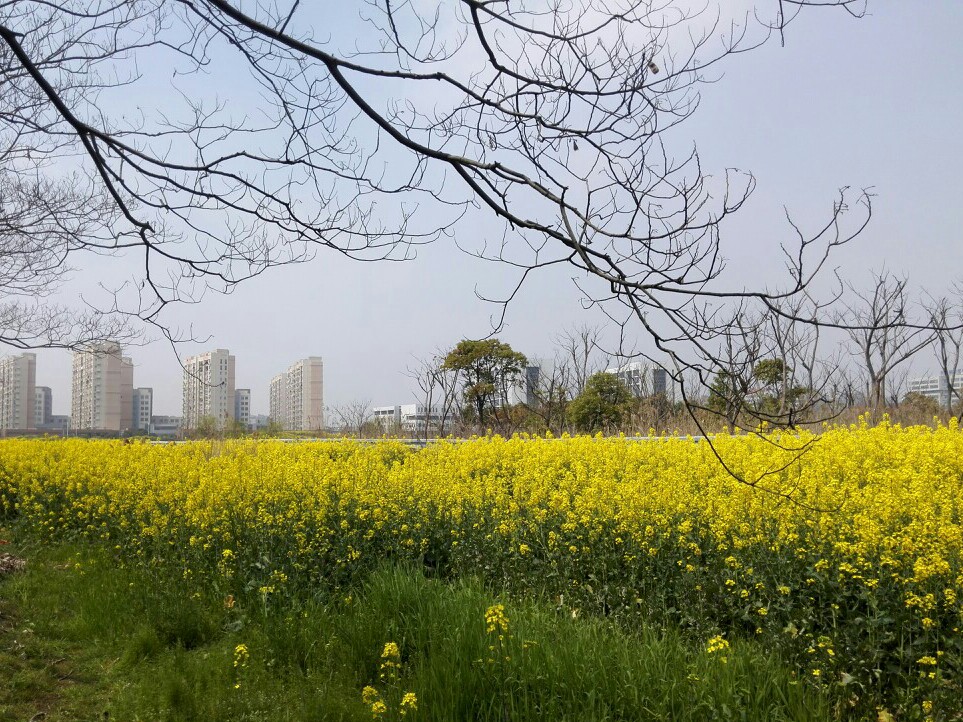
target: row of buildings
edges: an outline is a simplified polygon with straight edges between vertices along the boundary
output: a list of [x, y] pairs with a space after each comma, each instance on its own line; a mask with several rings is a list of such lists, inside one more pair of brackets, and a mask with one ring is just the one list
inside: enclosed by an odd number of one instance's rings
[[235, 358], [228, 350], [218, 349], [187, 358], [183, 365], [182, 416], [153, 414], [153, 387], [134, 387], [134, 364], [117, 342], [104, 342], [73, 354], [70, 416], [53, 416], [53, 395], [49, 386], [36, 386], [36, 354], [25, 353], [0, 359], [0, 430], [21, 432], [131, 434], [147, 434], [164, 437], [175, 437], [192, 430], [240, 428], [253, 431], [265, 428], [272, 422], [287, 430], [317, 430], [323, 428], [323, 362], [318, 356], [297, 362], [271, 382], [271, 416], [252, 414], [250, 388], [235, 388]]
[[[236, 387], [236, 358], [226, 349], [218, 349], [186, 358], [183, 365], [182, 415], [154, 415], [153, 387], [134, 387], [134, 364], [117, 342], [108, 342], [74, 353], [70, 417], [52, 415], [52, 389], [36, 385], [36, 355], [25, 353], [0, 360], [0, 430], [90, 433], [145, 434], [173, 438], [189, 430], [238, 428], [255, 431], [273, 424], [279, 429], [293, 431], [318, 431], [325, 428], [324, 407], [323, 360], [315, 355], [298, 361], [270, 380], [268, 415], [254, 415], [251, 408], [251, 389]], [[440, 428], [444, 420], [440, 409], [422, 404], [405, 404], [372, 408], [373, 419], [384, 429], [399, 429], [419, 435], [429, 428]], [[674, 388], [666, 371], [636, 361], [607, 371], [618, 376], [635, 395], [642, 396], [662, 393], [674, 400]], [[535, 405], [542, 372], [540, 366], [529, 366], [510, 384], [496, 405]]]
[[[209, 427], [214, 429], [239, 428], [254, 431], [266, 428], [270, 424], [287, 431], [319, 431], [325, 429], [323, 360], [315, 355], [298, 361], [270, 380], [268, 415], [252, 413], [250, 388], [235, 388], [236, 359], [227, 349], [218, 349], [187, 358], [184, 362], [182, 416], [153, 414], [153, 388], [134, 386], [134, 364], [117, 342], [107, 342], [74, 354], [73, 360], [70, 416], [53, 415], [53, 395], [50, 387], [36, 384], [36, 354], [24, 353], [0, 359], [0, 429], [4, 432], [147, 434], [163, 437], [176, 437], [188, 431]], [[440, 409], [419, 403], [372, 408], [373, 419], [384, 429], [399, 429], [412, 434], [440, 428], [444, 420]], [[667, 371], [638, 361], [605, 370], [617, 376], [636, 397], [662, 394], [670, 401], [678, 400], [677, 386]], [[536, 404], [541, 368], [531, 365], [510, 385], [499, 405]], [[945, 406], [952, 390], [963, 388], [963, 373], [957, 373], [949, 381], [943, 376], [920, 377], [909, 382], [909, 390], [930, 397]]]
[[283, 430], [298, 431], [318, 431], [324, 429], [323, 359], [313, 356], [297, 361], [285, 371], [271, 379], [269, 391], [269, 415], [253, 415], [251, 409], [251, 389], [235, 387], [235, 358], [227, 349], [218, 349], [187, 358], [184, 364], [183, 403], [183, 424], [185, 429], [198, 429], [207, 420], [222, 428], [233, 423], [250, 430], [256, 430], [273, 423]]

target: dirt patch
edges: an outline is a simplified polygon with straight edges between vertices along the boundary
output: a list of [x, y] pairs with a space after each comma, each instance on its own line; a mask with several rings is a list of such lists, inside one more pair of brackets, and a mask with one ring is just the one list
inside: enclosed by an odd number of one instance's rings
[[25, 560], [10, 554], [4, 553], [0, 553], [0, 578], [18, 571], [22, 571], [26, 566], [26, 562]]

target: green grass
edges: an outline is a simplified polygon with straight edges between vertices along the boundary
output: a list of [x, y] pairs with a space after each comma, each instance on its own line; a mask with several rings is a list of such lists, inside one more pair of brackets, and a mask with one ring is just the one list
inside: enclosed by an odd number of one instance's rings
[[[0, 721], [27, 720], [42, 711], [47, 721], [107, 719], [130, 720], [371, 720], [371, 710], [360, 701], [363, 686], [373, 684], [388, 704], [386, 719], [397, 719], [400, 695], [411, 690], [418, 696], [418, 709], [405, 720], [759, 720], [823, 720], [833, 716], [824, 698], [752, 642], [734, 642], [725, 662], [675, 633], [641, 629], [630, 635], [605, 619], [574, 618], [546, 603], [527, 600], [497, 600], [477, 582], [443, 583], [410, 569], [383, 567], [347, 597], [263, 605], [258, 598], [226, 608], [225, 599], [200, 595], [186, 582], [152, 577], [142, 570], [124, 569], [90, 547], [21, 548], [17, 553], [29, 560], [28, 570], [0, 581]], [[381, 650], [389, 640], [398, 643], [402, 657], [397, 681], [379, 680]], [[502, 601], [509, 627], [502, 641], [485, 630], [485, 609]], [[235, 668], [235, 646], [247, 646], [251, 657], [243, 667]]]

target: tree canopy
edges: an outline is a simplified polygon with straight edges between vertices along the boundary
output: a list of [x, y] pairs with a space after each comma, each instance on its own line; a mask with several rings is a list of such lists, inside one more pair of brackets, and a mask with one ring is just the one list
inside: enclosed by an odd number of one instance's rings
[[457, 371], [462, 375], [464, 399], [474, 409], [480, 424], [484, 426], [487, 414], [499, 406], [508, 405], [508, 391], [511, 385], [517, 383], [528, 362], [524, 355], [516, 351], [508, 344], [494, 338], [481, 340], [463, 340], [445, 356], [443, 369]]
[[573, 423], [580, 431], [591, 432], [606, 430], [621, 429], [624, 421], [629, 417], [635, 399], [623, 382], [613, 374], [605, 372], [593, 374], [587, 381], [584, 390], [569, 404], [568, 413]]

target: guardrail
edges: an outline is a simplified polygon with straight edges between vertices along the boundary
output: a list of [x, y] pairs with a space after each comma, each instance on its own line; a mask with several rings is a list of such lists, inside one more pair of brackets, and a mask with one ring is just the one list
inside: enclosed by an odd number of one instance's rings
[[[406, 439], [386, 437], [370, 438], [339, 437], [335, 438], [295, 437], [288, 438], [281, 437], [258, 438], [259, 441], [268, 441], [284, 443], [333, 443], [350, 442], [362, 444], [374, 444], [388, 441], [400, 443], [411, 447], [422, 448], [432, 444], [443, 443], [463, 443], [484, 437], [462, 438], [463, 437], [452, 438]], [[706, 436], [634, 436], [621, 438], [626, 441], [649, 442], [664, 441], [670, 439], [686, 439], [696, 443], [706, 439]], [[196, 440], [150, 440], [150, 444], [182, 444], [194, 441], [204, 441], [204, 439]], [[547, 439], [543, 437], [533, 437], [548, 441], [561, 441], [563, 437], [554, 437]], [[603, 437], [604, 441], [616, 437]]]

